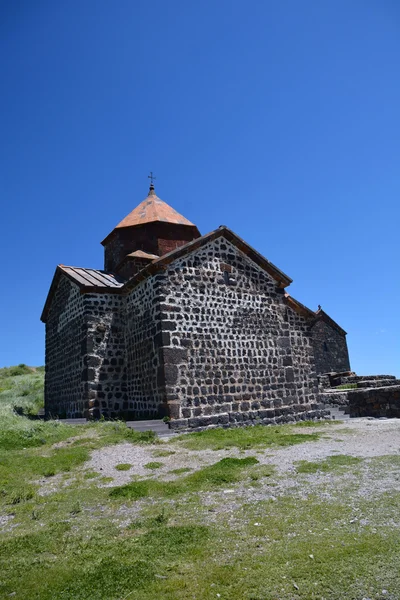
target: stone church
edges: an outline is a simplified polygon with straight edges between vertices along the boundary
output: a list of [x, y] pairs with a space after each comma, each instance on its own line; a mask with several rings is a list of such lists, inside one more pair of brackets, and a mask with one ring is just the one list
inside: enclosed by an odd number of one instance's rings
[[318, 417], [318, 373], [350, 371], [345, 331], [320, 308], [314, 312], [293, 298], [286, 290], [293, 280], [224, 225], [204, 235], [187, 219], [157, 197], [152, 183], [147, 197], [109, 233], [102, 243], [105, 253], [104, 270], [58, 265], [50, 289], [41, 318], [46, 326], [45, 410], [47, 416], [136, 419], [170, 417], [174, 429], [260, 422], [275, 423]]

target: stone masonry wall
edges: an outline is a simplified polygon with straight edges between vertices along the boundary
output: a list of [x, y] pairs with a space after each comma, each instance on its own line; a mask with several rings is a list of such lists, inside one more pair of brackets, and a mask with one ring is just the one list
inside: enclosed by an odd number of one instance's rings
[[166, 274], [158, 276], [161, 292], [160, 319], [165, 337], [162, 350], [165, 372], [166, 394], [170, 415], [179, 420], [171, 422], [174, 427], [200, 427], [215, 424], [241, 424], [262, 420], [265, 424], [320, 416], [316, 405], [318, 389], [308, 323], [305, 319], [286, 305], [282, 290], [277, 290], [276, 281], [223, 238], [218, 238], [197, 251], [172, 263]]
[[149, 277], [130, 292], [127, 299], [125, 320], [126, 328], [126, 347], [129, 411], [132, 418], [148, 418], [161, 417], [167, 414], [165, 404], [165, 386], [162, 354], [160, 349], [166, 337], [161, 331], [161, 323], [159, 318], [160, 288], [159, 275]]
[[98, 418], [102, 415], [107, 418], [115, 418], [123, 416], [128, 410], [125, 333], [125, 321], [124, 323], [126, 297], [114, 294], [84, 294], [83, 299], [87, 329], [87, 340], [83, 362], [82, 379], [84, 383], [85, 392], [88, 396], [89, 418]]
[[84, 303], [78, 286], [62, 276], [51, 305], [46, 324], [46, 361], [45, 384], [45, 407], [46, 417], [56, 416], [63, 417], [82, 417], [87, 415], [88, 409], [88, 398], [82, 378], [83, 364], [83, 358], [86, 352], [86, 334], [87, 328], [84, 313]]
[[78, 286], [63, 277], [59, 284], [52, 303], [46, 325], [46, 364], [45, 403], [46, 415], [72, 418], [83, 417], [90, 418], [122, 416], [124, 409], [128, 407], [125, 355], [124, 307], [126, 299], [122, 296], [111, 294], [81, 294]]
[[400, 418], [400, 385], [394, 386], [368, 389], [352, 390], [348, 392], [350, 417], [375, 417]]
[[312, 340], [314, 349], [315, 361], [317, 373], [341, 372], [350, 371], [350, 365], [347, 345], [346, 336], [341, 334], [335, 329], [321, 320], [316, 322], [312, 329]]

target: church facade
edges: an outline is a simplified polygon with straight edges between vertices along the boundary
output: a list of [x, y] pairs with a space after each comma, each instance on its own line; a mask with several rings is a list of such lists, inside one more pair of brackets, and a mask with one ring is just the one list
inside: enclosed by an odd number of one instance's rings
[[350, 371], [345, 331], [322, 310], [312, 311], [290, 296], [286, 290], [292, 280], [224, 225], [202, 237], [196, 226], [157, 197], [152, 184], [147, 198], [116, 226], [102, 243], [105, 251], [104, 271], [61, 265], [57, 267], [42, 315], [46, 328], [45, 410], [47, 416], [133, 419], [170, 417], [172, 427], [192, 428], [260, 422], [276, 423], [320, 416], [318, 400], [318, 373]]

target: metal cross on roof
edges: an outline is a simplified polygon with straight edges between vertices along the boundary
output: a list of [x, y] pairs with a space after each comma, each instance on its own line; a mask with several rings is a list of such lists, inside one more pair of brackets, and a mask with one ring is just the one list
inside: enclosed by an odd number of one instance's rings
[[151, 171], [149, 176], [147, 177], [150, 178], [151, 182], [152, 185], [153, 183], [153, 182], [156, 178], [153, 174], [153, 172]]

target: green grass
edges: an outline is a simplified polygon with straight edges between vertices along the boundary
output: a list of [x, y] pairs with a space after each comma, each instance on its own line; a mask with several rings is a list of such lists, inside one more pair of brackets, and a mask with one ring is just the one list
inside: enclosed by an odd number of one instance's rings
[[[306, 442], [314, 441], [319, 439], [321, 434], [316, 432], [310, 433], [297, 433], [296, 430], [297, 425], [293, 426], [289, 425], [269, 426], [258, 425], [253, 427], [248, 427], [227, 429], [217, 428], [180, 436], [172, 439], [171, 443], [180, 445], [191, 450], [199, 450], [208, 449], [217, 450], [226, 449], [234, 447], [244, 450], [260, 447], [283, 447]], [[314, 426], [321, 425], [321, 422]]]
[[130, 483], [113, 489], [110, 493], [110, 497], [115, 498], [127, 498], [132, 500], [136, 500], [147, 497], [163, 497], [168, 498], [183, 494], [213, 489], [221, 486], [235, 483], [241, 480], [245, 476], [244, 472], [247, 468], [257, 464], [258, 460], [254, 456], [241, 459], [235, 458], [225, 458], [212, 465], [202, 468], [187, 476], [174, 481], [163, 481], [151, 479], [136, 481]]
[[349, 384], [345, 384], [337, 386], [333, 389], [337, 390], [357, 389], [357, 383], [351, 383]]
[[38, 410], [44, 406], [44, 367], [32, 368], [22, 364], [18, 366], [0, 369], [0, 418], [4, 418], [7, 412], [33, 416], [37, 414]]
[[116, 465], [115, 464], [115, 469], [119, 470], [120, 471], [126, 471], [131, 469], [132, 465], [129, 463], [121, 463]]
[[176, 452], [175, 451], [167, 450], [157, 450], [153, 451], [153, 456], [156, 457], [165, 457], [170, 456], [176, 454]]
[[299, 429], [306, 428], [318, 428], [326, 426], [339, 425], [343, 423], [343, 421], [337, 420], [322, 420], [320, 421], [300, 421], [293, 425], [294, 429], [301, 428]]
[[144, 467], [151, 470], [155, 470], [160, 468], [162, 467], [164, 463], [155, 461], [153, 461], [144, 465]]
[[175, 469], [169, 471], [169, 473], [178, 475], [189, 472], [192, 470], [191, 468], [184, 467]]
[[[195, 501], [187, 490], [184, 497], [156, 498], [146, 504], [139, 518], [126, 527], [120, 527], [109, 518], [110, 511], [129, 506], [127, 497], [108, 497], [107, 490], [75, 488], [44, 499], [31, 498], [11, 507], [19, 521], [19, 527], [4, 535], [0, 549], [0, 598], [13, 593], [22, 600], [114, 600], [195, 599], [250, 600], [322, 600], [359, 600], [364, 597], [385, 600], [380, 591], [387, 589], [389, 598], [400, 598], [400, 578], [397, 565], [400, 559], [400, 535], [390, 523], [397, 517], [400, 506], [400, 493], [383, 494], [379, 501], [359, 498], [322, 501], [316, 496], [305, 499], [285, 496], [272, 501], [241, 503], [237, 500], [225, 511], [224, 501], [215, 498], [213, 506], [204, 505], [201, 497]], [[222, 489], [219, 485], [209, 488], [209, 479], [203, 471], [199, 476], [203, 491]], [[212, 479], [222, 470], [225, 476], [234, 463], [211, 467]], [[354, 514], [366, 516], [368, 523], [354, 522]], [[241, 482], [247, 471], [244, 466], [236, 474]], [[248, 470], [264, 467], [249, 461]], [[211, 523], [207, 519], [208, 513], [217, 517]], [[96, 512], [98, 503], [106, 512]]]
[[[253, 457], [224, 459], [199, 470], [175, 469], [175, 481], [141, 479], [113, 489], [97, 487], [113, 480], [81, 468], [93, 450], [125, 440], [143, 445], [156, 440], [151, 434], [137, 434], [119, 422], [90, 424], [78, 427], [35, 421], [16, 414], [9, 402], [5, 402], [2, 390], [0, 413], [0, 598], [14, 597], [23, 600], [189, 600], [321, 600], [400, 599], [400, 533], [397, 526], [400, 503], [399, 492], [378, 493], [381, 474], [396, 481], [400, 476], [400, 457], [392, 456], [364, 460], [339, 454], [317, 462], [299, 462], [297, 473], [330, 473], [330, 477], [313, 478], [312, 489], [307, 477], [293, 476], [308, 491], [304, 495], [280, 489], [281, 480], [270, 466], [261, 464]], [[167, 443], [175, 451], [151, 447], [150, 456], [158, 457], [176, 455], [180, 461], [189, 448], [252, 448], [265, 455], [262, 449], [316, 440], [322, 432], [299, 430], [323, 426], [324, 422], [291, 426], [220, 430], [191, 435]], [[20, 365], [14, 375], [0, 369], [0, 385], [16, 392], [12, 378], [22, 383], [25, 377], [37, 376]], [[375, 478], [375, 497], [367, 498], [357, 494], [358, 484]], [[48, 493], [40, 495], [39, 479]], [[352, 475], [347, 484], [343, 472]], [[274, 494], [271, 500], [259, 500]], [[29, 396], [20, 395], [18, 402]]]
[[296, 469], [298, 473], [303, 473], [312, 474], [320, 471], [325, 472], [343, 471], [343, 467], [345, 467], [357, 465], [362, 462], [362, 459], [346, 455], [339, 455], [341, 454], [328, 457], [327, 459], [316, 462], [306, 461], [304, 460], [297, 463]]

